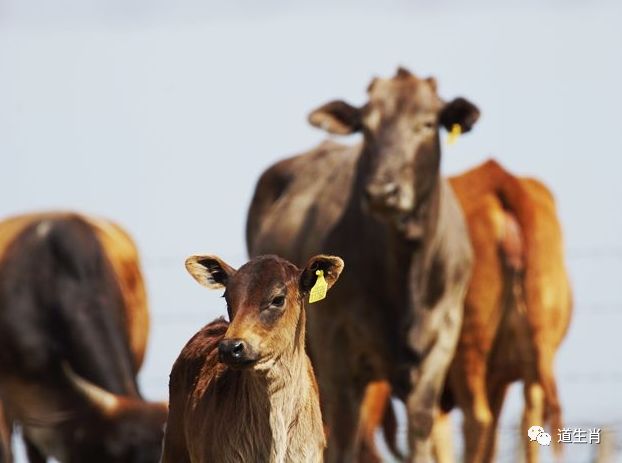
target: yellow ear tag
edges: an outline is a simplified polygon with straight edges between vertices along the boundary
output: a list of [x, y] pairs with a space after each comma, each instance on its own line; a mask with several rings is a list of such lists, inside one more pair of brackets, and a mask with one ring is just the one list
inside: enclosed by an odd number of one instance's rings
[[316, 270], [315, 274], [317, 275], [316, 281], [313, 287], [310, 292], [309, 299], [309, 303], [313, 303], [321, 300], [325, 298], [327, 293], [328, 286], [326, 280], [325, 282], [324, 274], [323, 270]]
[[460, 135], [461, 135], [462, 131], [460, 124], [453, 124], [450, 133], [449, 133], [447, 138], [447, 142], [449, 145], [453, 145], [457, 140]]

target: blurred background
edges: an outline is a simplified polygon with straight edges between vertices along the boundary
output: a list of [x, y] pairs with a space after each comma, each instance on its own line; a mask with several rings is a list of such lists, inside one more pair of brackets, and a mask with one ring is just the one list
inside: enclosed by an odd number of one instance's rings
[[[0, 216], [42, 209], [72, 209], [111, 218], [129, 229], [140, 249], [151, 303], [152, 329], [147, 358], [139, 380], [148, 399], [166, 399], [169, 369], [184, 343], [201, 325], [226, 312], [223, 300], [196, 284], [183, 269], [184, 257], [195, 252], [214, 252], [236, 267], [246, 261], [244, 233], [246, 211], [258, 174], [276, 159], [310, 148], [326, 136], [305, 123], [308, 111], [333, 98], [343, 98], [354, 104], [364, 103], [366, 86], [373, 76], [389, 76], [399, 64], [422, 76], [436, 75], [443, 98], [464, 95], [479, 106], [483, 114], [475, 130], [444, 150], [443, 167], [445, 174], [458, 173], [492, 156], [515, 173], [534, 175], [544, 181], [555, 193], [565, 233], [567, 257], [574, 289], [575, 309], [570, 331], [558, 354], [556, 367], [567, 427], [597, 427], [622, 436], [622, 375], [621, 350], [622, 180], [622, 3], [618, 1], [397, 1], [307, 2], [265, 1], [63, 0], [0, 0]], [[514, 385], [504, 410], [498, 462], [518, 462], [522, 391]], [[591, 462], [596, 446], [564, 445], [566, 462]], [[461, 443], [460, 417], [456, 415], [455, 440]], [[614, 442], [618, 462], [622, 460], [620, 445]], [[543, 450], [545, 461], [553, 461], [549, 451]]]

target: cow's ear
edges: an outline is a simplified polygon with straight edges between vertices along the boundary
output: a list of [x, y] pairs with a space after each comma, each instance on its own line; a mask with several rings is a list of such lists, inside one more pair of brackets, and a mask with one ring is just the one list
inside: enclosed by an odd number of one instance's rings
[[334, 134], [345, 135], [355, 133], [361, 129], [361, 109], [353, 106], [341, 100], [337, 100], [328, 103], [311, 112], [308, 118], [310, 124]]
[[309, 292], [315, 285], [318, 277], [317, 273], [318, 269], [323, 271], [323, 275], [328, 287], [327, 289], [330, 289], [338, 279], [344, 267], [344, 261], [339, 257], [327, 255], [318, 255], [311, 258], [301, 273], [300, 280], [300, 287], [302, 292]]
[[441, 111], [439, 118], [440, 124], [445, 127], [446, 130], [451, 131], [454, 125], [459, 125], [462, 133], [470, 131], [480, 116], [480, 111], [473, 103], [461, 97], [459, 97], [446, 104]]
[[216, 256], [208, 255], [194, 255], [187, 258], [185, 262], [186, 269], [195, 280], [201, 285], [211, 289], [217, 289], [226, 287], [229, 278], [235, 274], [236, 270]]

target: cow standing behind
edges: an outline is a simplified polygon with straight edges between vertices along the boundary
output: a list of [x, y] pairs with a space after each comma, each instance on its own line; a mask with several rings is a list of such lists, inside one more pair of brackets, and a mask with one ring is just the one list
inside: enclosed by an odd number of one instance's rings
[[[33, 463], [45, 462], [50, 456], [62, 462], [83, 462], [154, 463], [158, 461], [161, 446], [162, 428], [168, 411], [165, 404], [144, 402], [138, 390], [136, 374], [142, 363], [147, 339], [148, 319], [145, 291], [134, 244], [121, 228], [110, 222], [67, 213], [49, 213], [20, 216], [0, 222], [0, 390], [9, 430], [13, 421], [21, 427], [29, 461]], [[3, 461], [11, 461], [9, 432], [4, 438]]]
[[[521, 431], [528, 463], [536, 463], [540, 445], [527, 439], [526, 430], [533, 425], [550, 426], [551, 436], [562, 428], [561, 408], [554, 372], [554, 356], [568, 329], [572, 311], [572, 294], [565, 264], [562, 233], [553, 196], [546, 186], [534, 179], [514, 176], [494, 161], [490, 161], [450, 179], [467, 217], [476, 257], [473, 278], [466, 297], [465, 322], [448, 380], [448, 397], [464, 412], [465, 462], [491, 462], [494, 458], [497, 434], [496, 429], [508, 386], [515, 381], [522, 380], [525, 403]], [[553, 449], [560, 452], [560, 446], [554, 437]]]
[[336, 134], [362, 133], [363, 143], [352, 147], [326, 142], [309, 152], [274, 164], [260, 178], [248, 213], [247, 244], [251, 256], [273, 252], [299, 264], [320, 251], [340, 255], [348, 262], [348, 270], [332, 297], [309, 315], [308, 333], [310, 351], [319, 381], [324, 416], [329, 429], [327, 462], [353, 462], [357, 456], [357, 432], [361, 400], [368, 382], [384, 379], [390, 382], [394, 392], [407, 405], [411, 461], [428, 462], [432, 459], [430, 434], [447, 370], [452, 359], [461, 324], [464, 297], [469, 277], [472, 254], [463, 215], [452, 191], [440, 174], [440, 127], [469, 131], [479, 116], [478, 110], [462, 97], [446, 103], [438, 95], [434, 78], [420, 79], [401, 68], [392, 79], [375, 79], [368, 88], [369, 102], [358, 108], [338, 100], [324, 105], [310, 114], [310, 123]]
[[186, 261], [187, 269], [200, 284], [209, 288], [226, 288], [224, 295], [231, 324], [221, 318], [207, 325], [189, 341], [174, 364], [170, 379], [170, 411], [164, 442], [162, 463], [246, 463], [250, 462], [281, 463], [316, 463], [322, 461], [325, 441], [317, 388], [311, 364], [305, 352], [305, 301], [318, 278], [315, 272], [322, 271], [329, 289], [336, 282], [343, 267], [343, 261], [337, 257], [315, 256], [302, 271], [292, 264], [275, 256], [256, 257], [237, 271], [215, 256], [193, 256]]

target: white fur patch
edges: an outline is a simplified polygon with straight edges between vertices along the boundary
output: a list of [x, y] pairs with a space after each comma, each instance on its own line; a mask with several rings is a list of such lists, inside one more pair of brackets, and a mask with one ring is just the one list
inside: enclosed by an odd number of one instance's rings
[[36, 229], [36, 233], [38, 237], [42, 239], [46, 237], [49, 232], [51, 228], [51, 224], [49, 220], [45, 220], [38, 224], [38, 225]]

